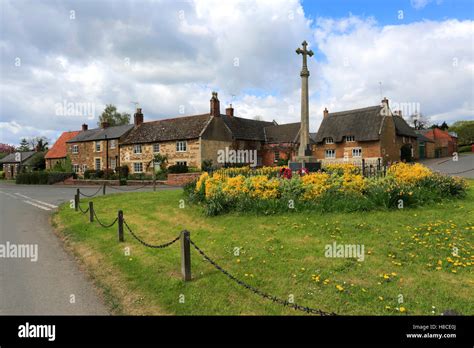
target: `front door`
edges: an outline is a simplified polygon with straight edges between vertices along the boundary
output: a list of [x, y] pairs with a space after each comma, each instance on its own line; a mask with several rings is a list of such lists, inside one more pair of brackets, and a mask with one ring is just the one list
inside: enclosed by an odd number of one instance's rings
[[420, 160], [425, 158], [425, 145], [424, 143], [420, 143], [419, 148], [419, 158]]

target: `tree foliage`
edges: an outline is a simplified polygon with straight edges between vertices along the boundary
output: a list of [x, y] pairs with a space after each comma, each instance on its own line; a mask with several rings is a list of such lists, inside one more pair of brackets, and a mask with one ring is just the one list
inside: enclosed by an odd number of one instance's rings
[[454, 132], [457, 133], [458, 137], [458, 141], [459, 145], [469, 145], [473, 143], [474, 143], [474, 121], [457, 121], [451, 125], [449, 129]]
[[104, 110], [99, 118], [98, 125], [99, 126], [101, 126], [102, 122], [108, 122], [110, 126], [125, 125], [130, 123], [130, 114], [123, 112], [125, 113], [119, 113], [117, 110], [116, 106], [115, 106], [111, 104], [107, 104]]

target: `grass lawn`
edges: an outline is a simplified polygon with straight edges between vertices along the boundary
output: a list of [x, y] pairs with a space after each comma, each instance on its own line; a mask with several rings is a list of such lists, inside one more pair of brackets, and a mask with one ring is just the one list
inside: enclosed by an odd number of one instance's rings
[[[159, 244], [173, 239], [183, 229], [189, 230], [193, 241], [224, 268], [237, 277], [270, 294], [285, 299], [292, 295], [297, 304], [343, 315], [438, 315], [449, 308], [465, 315], [474, 315], [474, 279], [472, 269], [474, 258], [474, 181], [471, 180], [467, 198], [421, 208], [361, 213], [292, 213], [268, 216], [230, 214], [216, 217], [205, 217], [199, 207], [190, 205], [180, 208], [182, 190], [139, 193], [116, 194], [93, 199], [97, 214], [102, 221], [109, 224], [116, 216], [117, 210], [122, 209], [126, 220], [134, 232], [147, 242]], [[88, 221], [88, 217], [63, 205], [53, 218], [53, 224], [102, 291], [104, 298], [115, 314], [238, 315], [286, 315], [305, 314], [261, 298], [229, 280], [192, 249], [192, 264], [193, 280], [185, 283], [181, 280], [179, 242], [165, 249], [150, 249], [140, 245], [125, 229], [125, 243], [118, 243], [116, 226], [106, 229]], [[325, 245], [334, 243], [364, 245], [365, 260], [325, 257]], [[453, 256], [453, 247], [458, 248], [458, 257]], [[87, 199], [82, 199], [81, 207], [87, 207]], [[240, 256], [234, 255], [235, 248], [240, 248]], [[124, 254], [128, 246], [130, 257]]]

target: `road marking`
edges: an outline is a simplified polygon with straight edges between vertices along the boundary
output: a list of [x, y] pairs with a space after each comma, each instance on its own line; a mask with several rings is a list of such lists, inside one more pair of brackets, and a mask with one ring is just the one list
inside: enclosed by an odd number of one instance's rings
[[58, 206], [45, 202], [35, 199], [32, 198], [19, 193], [14, 193], [17, 195], [21, 197], [26, 199], [31, 200], [38, 203], [46, 206], [52, 208], [57, 208]]
[[35, 203], [27, 200], [22, 201], [26, 203], [34, 206], [44, 210], [50, 211], [51, 209]]
[[2, 193], [12, 198], [17, 199], [19, 198], [9, 193], [2, 191], [0, 191], [0, 193]]

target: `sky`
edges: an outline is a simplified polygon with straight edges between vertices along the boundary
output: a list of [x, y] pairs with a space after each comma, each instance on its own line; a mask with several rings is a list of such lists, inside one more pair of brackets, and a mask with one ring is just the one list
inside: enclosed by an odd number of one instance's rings
[[209, 101], [212, 91], [218, 92], [222, 110], [232, 102], [236, 116], [261, 119], [283, 123], [298, 122], [300, 118], [300, 73], [302, 61], [295, 51], [305, 39], [315, 54], [309, 59], [310, 131], [317, 132], [325, 107], [332, 112], [377, 105], [383, 97], [389, 98], [392, 109], [400, 109], [405, 117], [418, 112], [434, 123], [474, 120], [474, 2], [469, 0], [402, 0], [398, 1], [344, 0], [300, 1], [296, 0], [220, 1], [208, 0], [184, 1], [158, 0], [154, 1], [96, 0], [66, 1], [0, 0], [0, 143], [18, 144], [22, 137], [45, 136], [53, 142], [64, 131], [79, 130], [84, 122], [94, 128], [106, 104], [115, 104], [119, 111], [133, 114], [137, 104], [141, 107], [147, 121], [209, 112]]

